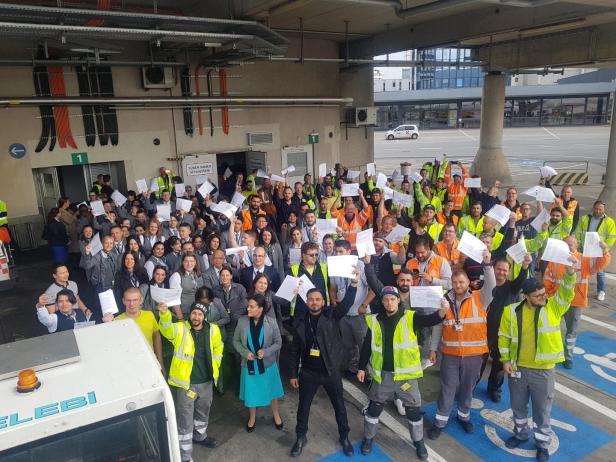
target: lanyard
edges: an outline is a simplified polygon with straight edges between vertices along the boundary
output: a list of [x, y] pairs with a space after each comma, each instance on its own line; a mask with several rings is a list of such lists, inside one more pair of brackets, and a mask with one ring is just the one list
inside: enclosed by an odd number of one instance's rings
[[[313, 328], [310, 315], [308, 317], [308, 322], [309, 328], [313, 338], [312, 347], [314, 349], [318, 349], [318, 344], [316, 332]], [[317, 321], [317, 330], [318, 328], [318, 319]]]

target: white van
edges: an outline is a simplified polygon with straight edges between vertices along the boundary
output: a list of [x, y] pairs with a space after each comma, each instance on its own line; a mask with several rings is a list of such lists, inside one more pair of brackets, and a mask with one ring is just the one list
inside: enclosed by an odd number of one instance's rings
[[[175, 412], [171, 393], [160, 370], [159, 364], [137, 325], [131, 319], [113, 322], [0, 345], [0, 395], [2, 399], [0, 414], [0, 458], [3, 462], [108, 461], [180, 461]], [[24, 388], [34, 389], [17, 391], [18, 379]]]

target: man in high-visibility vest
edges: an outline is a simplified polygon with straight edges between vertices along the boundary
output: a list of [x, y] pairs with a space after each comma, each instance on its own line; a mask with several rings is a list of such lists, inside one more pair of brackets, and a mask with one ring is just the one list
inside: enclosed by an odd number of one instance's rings
[[423, 213], [426, 219], [426, 224], [423, 228], [432, 239], [435, 243], [439, 241], [443, 225], [437, 221], [435, 217], [436, 213], [435, 208], [431, 205], [426, 205], [423, 210]]
[[[616, 242], [616, 225], [613, 219], [605, 214], [605, 203], [601, 201], [596, 201], [593, 205], [592, 213], [582, 217], [578, 225], [575, 235], [581, 248], [583, 249], [586, 232], [597, 232], [602, 241], [606, 243], [609, 248], [613, 247]], [[605, 275], [602, 270], [597, 273], [597, 299], [601, 301], [605, 300]]]
[[441, 201], [438, 197], [433, 194], [432, 186], [428, 183], [421, 185], [418, 183], [414, 183], [416, 203], [420, 207], [420, 211], [424, 209], [426, 205], [432, 205], [437, 212], [442, 209], [442, 205]]
[[385, 286], [380, 293], [381, 303], [384, 310], [378, 314], [372, 314], [366, 317], [368, 330], [364, 338], [357, 377], [360, 382], [364, 382], [366, 375], [366, 365], [370, 362], [369, 371], [373, 380], [369, 393], [370, 402], [364, 413], [364, 435], [361, 445], [361, 454], [366, 455], [372, 452], [372, 441], [376, 435], [379, 418], [387, 401], [393, 398], [401, 400], [404, 406], [410, 435], [416, 450], [417, 457], [421, 460], [427, 460], [428, 455], [423, 436], [423, 420], [421, 412], [421, 397], [418, 381], [423, 375], [416, 332], [420, 328], [428, 328], [440, 323], [448, 309], [448, 304], [443, 298], [440, 310], [426, 315], [418, 314], [414, 311], [400, 309], [400, 294], [394, 286]]
[[[581, 262], [580, 267], [576, 269], [577, 276], [577, 281], [575, 287], [575, 296], [571, 303], [571, 306], [565, 315], [566, 334], [565, 341], [565, 358], [564, 367], [570, 370], [573, 366], [573, 351], [577, 335], [577, 327], [582, 313], [582, 309], [588, 307], [588, 284], [590, 276], [603, 270], [610, 264], [611, 259], [609, 248], [605, 242], [600, 241], [600, 245], [603, 250], [603, 257], [593, 257], [583, 256], [578, 250], [578, 243], [576, 238], [572, 236], [568, 236], [564, 240], [567, 244], [571, 253]], [[566, 265], [558, 263], [549, 262], [544, 275], [544, 283], [548, 296], [556, 295], [559, 287], [562, 283]]]
[[436, 218], [438, 222], [444, 225], [447, 223], [452, 223], [457, 227], [460, 218], [458, 215], [452, 214], [453, 208], [453, 201], [449, 200], [443, 202], [443, 210], [436, 213]]
[[442, 356], [440, 375], [441, 381], [441, 388], [438, 400], [434, 426], [428, 432], [429, 439], [437, 439], [448, 422], [454, 399], [457, 400], [457, 419], [466, 433], [473, 433], [474, 427], [470, 420], [472, 394], [479, 377], [483, 356], [488, 353], [487, 336], [487, 317], [485, 309], [491, 302], [493, 297], [492, 292], [495, 286], [494, 268], [490, 266], [491, 254], [486, 250], [483, 257], [484, 271], [484, 283], [481, 290], [469, 291], [470, 282], [466, 273], [462, 270], [452, 273], [452, 288], [445, 297], [449, 302], [450, 307], [442, 324], [434, 327], [430, 349], [430, 361], [435, 362], [437, 358], [437, 351], [440, 339]]
[[[568, 185], [564, 185], [561, 190], [561, 194], [556, 200], [559, 204], [565, 208], [573, 218], [572, 229], [576, 229], [579, 222], [580, 208], [579, 203], [576, 199], [572, 197], [573, 190], [572, 186]], [[555, 204], [551, 207], [554, 208]]]
[[359, 188], [359, 195], [363, 209], [358, 211], [354, 203], [350, 200], [347, 201], [342, 211], [337, 208], [341, 198], [341, 195], [338, 196], [334, 205], [331, 209], [331, 214], [332, 218], [337, 218], [338, 222], [338, 226], [341, 230], [339, 236], [343, 237], [350, 242], [354, 250], [358, 233], [362, 231], [369, 218], [370, 214], [369, 206], [363, 195], [363, 191]]
[[256, 194], [250, 194], [248, 201], [249, 206], [246, 210], [241, 210], [240, 214], [241, 214], [243, 220], [243, 224], [242, 229], [245, 231], [252, 230], [256, 230], [256, 225], [257, 217], [262, 215], [266, 217], [266, 212], [261, 209], [261, 198]]
[[453, 177], [453, 183], [448, 186], [448, 199], [452, 201], [454, 206], [452, 213], [461, 216], [462, 214], [462, 208], [465, 198], [467, 194], [467, 188], [464, 186], [463, 181], [461, 176], [456, 173]]
[[206, 315], [201, 304], [195, 304], [191, 309], [188, 321], [172, 322], [171, 315], [165, 303], [158, 306], [160, 316], [159, 325], [161, 334], [173, 344], [174, 352], [169, 372], [168, 383], [177, 389], [175, 404], [181, 461], [192, 461], [193, 442], [213, 449], [218, 445], [214, 438], [207, 436], [209, 416], [213, 395], [213, 385], [218, 386], [219, 371], [224, 347], [219, 327], [215, 324], [206, 321]]
[[482, 207], [481, 202], [477, 201], [471, 205], [470, 210], [470, 214], [462, 216], [459, 221], [457, 227], [458, 237], [461, 237], [464, 231], [466, 231], [478, 237], [483, 233], [483, 229], [484, 217], [481, 215], [482, 211]]
[[159, 189], [156, 193], [156, 197], [160, 198], [163, 190], [171, 191], [173, 187], [173, 183], [172, 179], [174, 175], [175, 176], [171, 170], [165, 167], [160, 167], [159, 171], [159, 175], [157, 178], [157, 182]]
[[574, 267], [577, 263], [575, 256], [570, 255], [572, 266], [568, 266], [563, 276], [563, 281], [556, 294], [548, 299], [543, 282], [532, 278], [527, 279], [522, 285], [523, 301], [505, 307], [500, 323], [498, 343], [501, 359], [505, 373], [509, 375], [509, 386], [514, 424], [513, 431], [514, 435], [504, 442], [507, 448], [514, 449], [530, 438], [530, 429], [528, 421], [528, 402], [532, 400], [533, 433], [537, 447], [536, 459], [540, 462], [548, 462], [552, 433], [550, 425], [550, 417], [554, 393], [555, 378], [554, 369], [555, 364], [564, 361], [564, 354], [560, 327], [561, 319], [568, 309], [575, 295], [576, 276]]

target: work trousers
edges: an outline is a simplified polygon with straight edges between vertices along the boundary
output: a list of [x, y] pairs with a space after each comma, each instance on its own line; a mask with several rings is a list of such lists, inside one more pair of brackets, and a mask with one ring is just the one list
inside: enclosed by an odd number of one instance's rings
[[573, 352], [576, 340], [578, 324], [582, 314], [582, 308], [571, 306], [564, 316], [566, 331], [565, 339], [563, 343], [565, 356], [565, 359], [569, 360], [573, 360]]
[[305, 436], [308, 431], [308, 423], [311, 405], [314, 397], [317, 392], [319, 387], [323, 386], [329, 398], [334, 409], [340, 439], [347, 439], [350, 430], [348, 423], [347, 414], [343, 394], [342, 379], [338, 371], [331, 375], [324, 374], [310, 370], [302, 369], [299, 375], [299, 402], [298, 407], [296, 433], [298, 437]]
[[480, 381], [485, 369], [486, 369], [489, 358], [493, 359], [492, 360], [487, 388], [488, 393], [495, 392], [500, 392], [502, 386], [504, 382], [504, 377], [503, 364], [500, 359], [500, 354], [497, 346], [495, 345], [490, 346], [490, 352], [483, 355], [480, 373], [478, 378], [478, 382]]
[[435, 425], [440, 428], [444, 428], [447, 424], [454, 400], [457, 400], [457, 409], [458, 418], [463, 421], [469, 421], [472, 397], [473, 391], [479, 377], [482, 361], [482, 355], [470, 356], [455, 356], [443, 354], [440, 373], [441, 379], [441, 388], [437, 404], [436, 418]]
[[552, 435], [550, 424], [550, 417], [554, 394], [554, 369], [534, 369], [517, 367], [522, 376], [518, 378], [509, 376], [509, 386], [514, 423], [514, 436], [518, 439], [524, 441], [528, 440], [530, 436], [530, 428], [528, 420], [528, 406], [529, 398], [532, 402], [532, 415], [535, 441], [538, 448], [548, 448], [551, 441]]
[[393, 380], [393, 372], [387, 371], [382, 371], [381, 374], [382, 379], [380, 384], [373, 380], [370, 385], [369, 395], [370, 403], [364, 414], [364, 438], [369, 439], [373, 439], [376, 435], [380, 415], [386, 402], [391, 399], [400, 399], [405, 407], [408, 427], [411, 439], [414, 443], [423, 439], [423, 418], [420, 411], [421, 401], [421, 396], [417, 380], [412, 379], [408, 380], [396, 381]]
[[182, 462], [191, 461], [193, 439], [197, 441], [203, 441], [207, 436], [207, 430], [211, 405], [213, 397], [213, 382], [209, 381], [202, 384], [191, 384], [188, 390], [176, 388], [176, 398], [175, 402], [180, 452]]
[[339, 324], [342, 340], [344, 355], [345, 356], [343, 362], [345, 369], [357, 374], [359, 359], [359, 351], [367, 331], [367, 325], [363, 317], [359, 316], [345, 316], [340, 320]]
[[429, 358], [431, 340], [433, 327], [424, 327], [418, 330], [418, 343], [419, 343], [421, 359], [424, 360]]

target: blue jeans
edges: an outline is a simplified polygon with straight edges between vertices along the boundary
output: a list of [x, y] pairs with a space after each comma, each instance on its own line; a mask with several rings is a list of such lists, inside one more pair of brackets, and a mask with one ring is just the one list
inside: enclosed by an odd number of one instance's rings
[[604, 291], [605, 291], [605, 272], [603, 271], [599, 271], [601, 272], [597, 272], [597, 292]]

